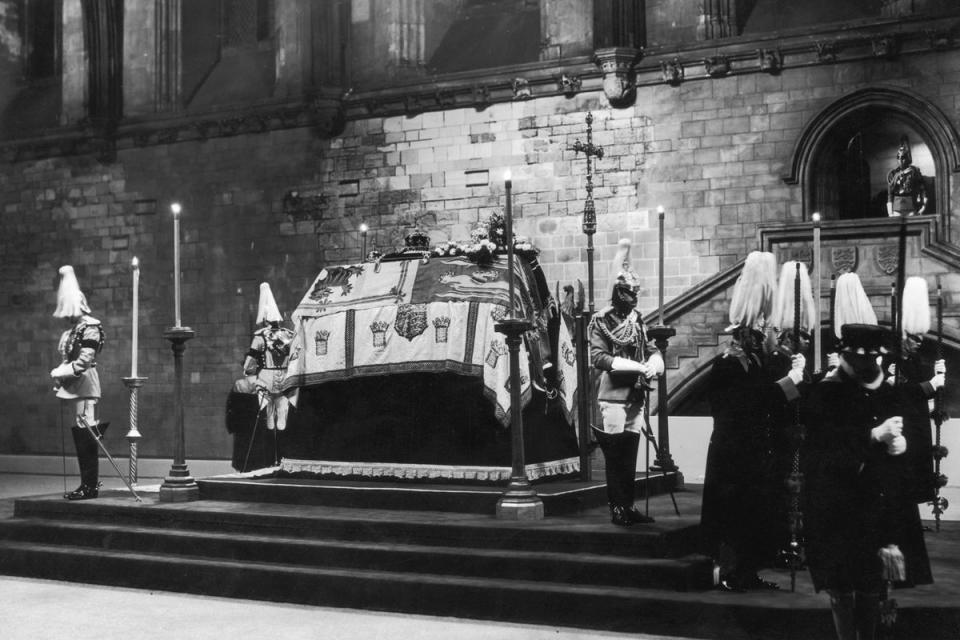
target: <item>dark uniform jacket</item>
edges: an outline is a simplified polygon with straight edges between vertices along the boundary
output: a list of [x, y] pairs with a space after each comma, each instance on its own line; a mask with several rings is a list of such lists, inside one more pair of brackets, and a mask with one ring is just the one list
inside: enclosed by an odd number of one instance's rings
[[895, 456], [888, 453], [886, 444], [871, 441], [871, 430], [892, 416], [903, 415], [899, 390], [884, 382], [874, 389], [865, 388], [841, 369], [835, 375], [814, 386], [807, 403], [805, 448], [801, 458], [805, 473], [803, 496], [804, 528], [808, 561], [815, 588], [877, 592], [882, 584], [881, 563], [877, 554], [887, 544], [897, 544], [905, 556], [908, 584], [932, 583], [931, 574], [916, 506], [902, 480], [910, 461], [905, 455]]
[[774, 555], [786, 518], [781, 498], [785, 492], [784, 481], [774, 448], [787, 401], [799, 398], [799, 390], [789, 378], [774, 380], [756, 355], [748, 354], [736, 343], [713, 361], [708, 381], [708, 394], [713, 422], [713, 430], [708, 450], [701, 513], [701, 533], [708, 548], [724, 541], [739, 552], [747, 552], [765, 560]]

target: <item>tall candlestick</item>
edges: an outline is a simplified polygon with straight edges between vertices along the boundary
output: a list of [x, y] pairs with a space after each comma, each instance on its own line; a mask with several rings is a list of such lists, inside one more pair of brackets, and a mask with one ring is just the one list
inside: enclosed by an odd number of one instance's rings
[[360, 227], [361, 243], [361, 262], [366, 260], [366, 247], [367, 235], [369, 228], [366, 223], [361, 223]]
[[657, 207], [659, 226], [659, 280], [658, 319], [657, 324], [663, 327], [664, 323], [663, 311], [664, 301], [664, 219], [665, 211], [663, 205]]
[[172, 203], [171, 207], [174, 223], [174, 287], [175, 309], [175, 327], [181, 327], [180, 289], [180, 241], [179, 220], [181, 211], [181, 207], [179, 203]]
[[138, 313], [139, 305], [138, 301], [139, 279], [139, 262], [137, 257], [133, 257], [131, 262], [132, 270], [132, 328], [131, 351], [131, 378], [136, 378], [138, 374]]
[[814, 298], [815, 310], [813, 315], [815, 319], [815, 326], [810, 328], [810, 333], [813, 338], [814, 362], [814, 371], [819, 372], [821, 368], [820, 324], [821, 290], [820, 262], [821, 258], [821, 217], [819, 213], [812, 214], [813, 226], [813, 272], [810, 276], [815, 278], [815, 293]]
[[505, 231], [504, 235], [507, 248], [508, 264], [509, 318], [515, 318], [514, 299], [514, 250], [512, 232], [512, 182], [509, 168], [505, 173], [505, 192], [506, 196], [505, 215]]

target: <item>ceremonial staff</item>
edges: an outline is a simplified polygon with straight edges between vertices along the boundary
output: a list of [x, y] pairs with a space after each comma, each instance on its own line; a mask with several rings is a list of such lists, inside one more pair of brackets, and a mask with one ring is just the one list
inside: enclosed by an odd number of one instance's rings
[[816, 320], [815, 327], [811, 327], [812, 347], [814, 357], [813, 372], [820, 373], [822, 366], [821, 354], [822, 350], [820, 325], [821, 327], [820, 312], [822, 303], [821, 298], [821, 244], [821, 218], [819, 213], [814, 213], [812, 217], [813, 221], [813, 270], [811, 276], [815, 278], [814, 300], [816, 307], [815, 316]]
[[[941, 386], [935, 391], [933, 416], [935, 427], [935, 444], [933, 449], [935, 484], [935, 496], [932, 502], [936, 531], [940, 531], [941, 516], [948, 506], [948, 500], [940, 495], [940, 489], [947, 484], [948, 478], [941, 473], [941, 460], [948, 455], [948, 449], [941, 444], [941, 426], [948, 418], [943, 405], [943, 387]], [[937, 360], [943, 359], [943, 304], [942, 289], [939, 276], [937, 276], [937, 305], [936, 309], [937, 319]]]
[[[800, 403], [798, 399], [794, 404], [794, 424], [792, 432], [792, 445], [793, 453], [790, 473], [787, 480], [787, 486], [790, 497], [790, 507], [789, 522], [790, 538], [789, 549], [787, 553], [790, 570], [791, 593], [796, 590], [796, 573], [801, 561], [800, 540], [800, 533], [802, 526], [802, 513], [800, 507], [800, 496], [803, 480], [800, 468], [800, 450], [804, 435], [804, 427], [801, 422], [800, 411]], [[801, 284], [800, 265], [799, 260], [796, 264], [796, 272], [794, 282], [794, 320], [792, 341], [794, 355], [800, 353]]]
[[[906, 236], [907, 224], [905, 216], [901, 216], [901, 220], [899, 232], [898, 252], [897, 279], [896, 288], [893, 299], [897, 300], [898, 295], [902, 295], [904, 287], [905, 279], [906, 245]], [[903, 327], [902, 319], [903, 317], [902, 301], [898, 301], [899, 303], [894, 311], [893, 323], [896, 331], [895, 343], [896, 347], [896, 359], [898, 371], [902, 365], [903, 347], [902, 349]], [[895, 376], [894, 384], [898, 387], [901, 376], [899, 374]]]

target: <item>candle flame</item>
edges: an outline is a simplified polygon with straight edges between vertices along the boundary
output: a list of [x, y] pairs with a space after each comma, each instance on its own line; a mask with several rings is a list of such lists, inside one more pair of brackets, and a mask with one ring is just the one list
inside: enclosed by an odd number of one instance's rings
[[504, 174], [504, 180], [509, 182], [510, 181], [512, 176], [511, 171], [510, 169], [507, 169]]
[[131, 267], [135, 269], [139, 268], [139, 261], [137, 257], [133, 257], [131, 261]]
[[658, 215], [659, 214], [663, 214], [665, 211], [664, 207], [662, 205], [658, 205], [657, 208]]
[[366, 223], [362, 223], [359, 228], [361, 233], [367, 233], [369, 229], [368, 225]]
[[180, 215], [181, 211], [181, 206], [179, 203], [175, 202], [170, 205], [170, 207], [172, 212], [175, 217]]
[[813, 213], [812, 215], [812, 219], [814, 223], [819, 223], [821, 219], [820, 213]]

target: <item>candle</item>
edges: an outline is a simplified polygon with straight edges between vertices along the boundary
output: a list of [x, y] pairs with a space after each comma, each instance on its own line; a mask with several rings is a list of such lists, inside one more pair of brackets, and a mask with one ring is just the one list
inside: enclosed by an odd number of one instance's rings
[[664, 302], [664, 211], [664, 207], [661, 205], [657, 207], [659, 223], [659, 289], [658, 312], [658, 326], [664, 326], [663, 310]]
[[821, 240], [820, 236], [821, 230], [821, 217], [819, 213], [812, 214], [813, 226], [813, 273], [810, 277], [815, 277], [815, 290], [814, 294], [815, 310], [813, 315], [815, 319], [815, 326], [810, 328], [811, 337], [813, 337], [812, 346], [814, 353], [814, 371], [818, 373], [821, 369], [821, 359], [820, 332], [819, 327], [820, 321], [821, 289], [820, 265], [821, 255]]
[[364, 261], [366, 258], [366, 245], [367, 233], [369, 229], [368, 225], [365, 223], [361, 223], [360, 227], [361, 243], [361, 261]]
[[131, 353], [131, 378], [136, 378], [138, 373], [137, 359], [138, 349], [138, 311], [139, 305], [138, 300], [139, 278], [139, 262], [137, 257], [133, 257], [131, 262], [132, 270], [132, 330]]
[[511, 192], [512, 186], [511, 173], [509, 169], [504, 173], [506, 198], [505, 213], [505, 241], [507, 246], [508, 264], [508, 286], [509, 304], [508, 308], [510, 313], [509, 317], [514, 319], [514, 285], [513, 268], [514, 252], [512, 232], [512, 197]]
[[179, 220], [181, 211], [181, 207], [179, 203], [172, 203], [171, 207], [174, 223], [174, 287], [175, 309], [175, 327], [181, 327], [180, 287], [180, 241]]

